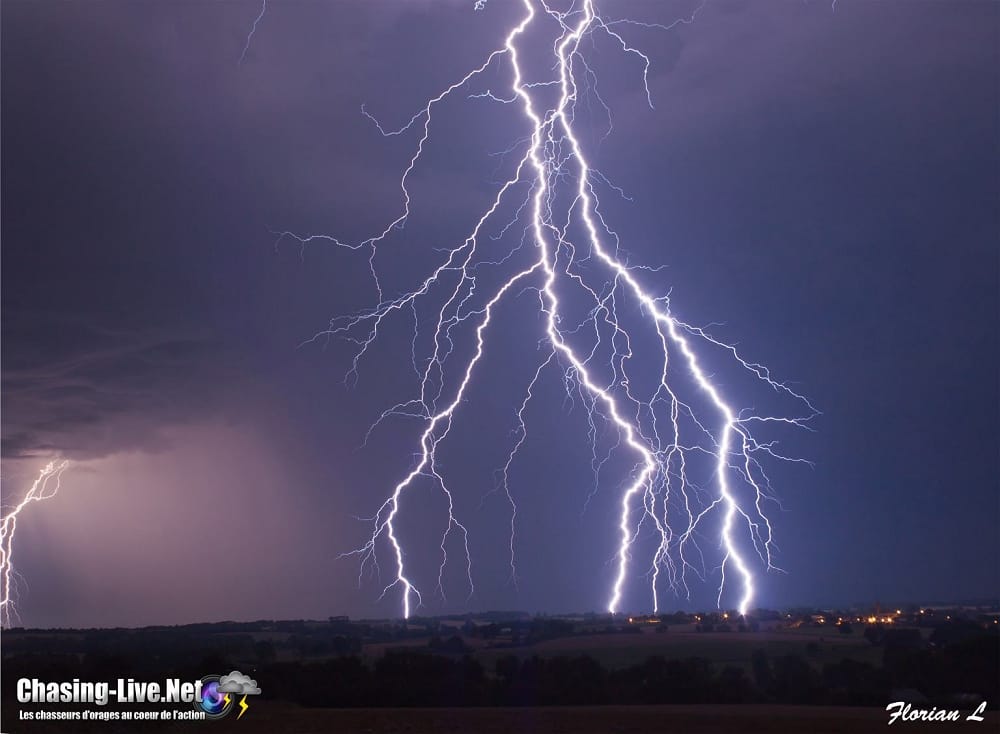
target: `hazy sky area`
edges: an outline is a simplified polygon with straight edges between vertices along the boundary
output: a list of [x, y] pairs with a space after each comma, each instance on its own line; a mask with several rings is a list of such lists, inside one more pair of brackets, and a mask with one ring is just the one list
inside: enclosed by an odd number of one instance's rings
[[[136, 625], [238, 619], [398, 615], [397, 590], [378, 600], [393, 566], [382, 545], [382, 582], [339, 554], [365, 543], [369, 518], [413, 463], [420, 423], [393, 418], [364, 438], [382, 410], [414, 394], [408, 317], [391, 322], [345, 386], [355, 346], [332, 338], [302, 344], [334, 318], [375, 304], [366, 255], [324, 244], [276, 243], [272, 231], [327, 233], [353, 243], [381, 230], [400, 213], [399, 178], [418, 136], [382, 137], [360, 106], [394, 128], [496, 49], [521, 12], [521, 3], [492, 0], [478, 13], [469, 2], [270, 2], [242, 63], [238, 63], [260, 3], [8, 0], [1, 5], [3, 502], [17, 502], [49, 457], [71, 458], [59, 497], [26, 509], [18, 528], [16, 565], [24, 580], [20, 617], [27, 626]], [[632, 200], [604, 191], [603, 210], [630, 262], [665, 267], [641, 276], [685, 321], [704, 325], [801, 391], [822, 413], [808, 432], [776, 434], [784, 453], [814, 462], [768, 467], [782, 506], [771, 513], [784, 572], [759, 575], [755, 604], [769, 607], [985, 597], [1000, 594], [998, 363], [1000, 187], [1000, 3], [983, 1], [785, 2], [709, 0], [693, 22], [667, 30], [621, 25], [622, 34], [649, 56], [650, 110], [642, 86], [642, 65], [603, 38], [586, 45], [613, 128], [595, 96], [580, 101], [582, 140], [593, 164]], [[595, 496], [585, 411], [566, 399], [557, 371], [546, 374], [529, 412], [528, 438], [511, 471], [511, 489], [519, 501], [516, 588], [509, 582], [506, 502], [492, 490], [544, 332], [535, 298], [518, 296], [497, 313], [484, 359], [440, 456], [470, 536], [476, 592], [469, 598], [460, 563], [446, 574], [447, 603], [435, 598], [441, 499], [427, 487], [417, 488], [399, 530], [431, 613], [494, 609], [558, 612], [604, 609], [618, 540], [617, 509], [633, 460], [618, 454], [604, 469]], [[413, 217], [379, 256], [389, 287], [417, 283], [476, 222], [512, 161], [496, 156], [529, 132], [513, 108], [466, 95], [510, 88], [509, 68], [499, 64], [437, 111], [425, 158], [413, 172]], [[604, 15], [666, 25], [692, 13], [691, 2], [604, 2]], [[769, 391], [746, 391], [723, 359], [707, 364], [736, 405], [765, 412], [789, 407]], [[692, 583], [690, 600], [660, 594], [666, 610], [714, 607], [718, 572]], [[650, 608], [645, 559], [637, 556], [626, 585], [624, 609]]]

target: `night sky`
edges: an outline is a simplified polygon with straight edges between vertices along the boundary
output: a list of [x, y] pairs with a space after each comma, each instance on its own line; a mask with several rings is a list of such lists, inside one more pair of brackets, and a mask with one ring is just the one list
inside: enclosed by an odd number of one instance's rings
[[[398, 615], [398, 592], [377, 601], [383, 585], [338, 555], [365, 542], [369, 517], [411, 464], [420, 425], [404, 418], [385, 422], [362, 449], [367, 429], [385, 408], [412, 395], [406, 320], [388, 329], [345, 386], [354, 347], [336, 339], [307, 342], [334, 317], [374, 305], [365, 256], [324, 244], [278, 243], [271, 231], [328, 233], [352, 242], [378, 232], [400, 212], [399, 179], [416, 137], [382, 138], [359, 108], [397, 125], [498, 47], [521, 5], [493, 0], [479, 13], [467, 2], [271, 2], [242, 64], [238, 62], [259, 3], [6, 1], [2, 5], [3, 503], [15, 502], [50, 456], [74, 459], [58, 498], [28, 508], [17, 531], [17, 567], [28, 583], [19, 608], [26, 625], [133, 625], [238, 619]], [[994, 597], [1000, 590], [998, 419], [1000, 5], [993, 2], [709, 2], [693, 23], [665, 31], [631, 28], [629, 38], [649, 55], [653, 110], [645, 106], [640, 64], [603, 43], [593, 47], [600, 92], [613, 113], [613, 131], [595, 125], [584, 137], [594, 164], [633, 199], [604, 199], [630, 262], [667, 267], [644, 276], [687, 322], [703, 324], [806, 394], [821, 413], [808, 432], [782, 434], [782, 451], [815, 463], [773, 466], [771, 476], [784, 510], [772, 513], [783, 573], [760, 576], [756, 604], [771, 607]], [[474, 551], [476, 593], [469, 599], [457, 570], [446, 604], [427, 593], [427, 613], [495, 609], [558, 612], [604, 608], [617, 540], [615, 511], [630, 462], [610, 467], [592, 500], [585, 416], [550, 375], [530, 413], [529, 437], [510, 478], [520, 505], [518, 587], [507, 580], [506, 505], [490, 490], [509, 445], [526, 366], [539, 355], [537, 302], [516, 299], [491, 329], [489, 351], [441, 455]], [[527, 134], [515, 116], [485, 100], [457, 99], [443, 107], [426, 163], [416, 170], [413, 219], [393, 239], [382, 264], [402, 280], [421, 277], [443, 246], [463, 237], [496, 190], [493, 154]], [[433, 590], [438, 538], [421, 525], [435, 500], [426, 490], [402, 533], [418, 576]], [[605, 14], [667, 24], [691, 12], [691, 3], [605, 3]], [[644, 562], [633, 564], [625, 608], [649, 608]], [[713, 607], [716, 576], [686, 599], [664, 599], [669, 610]], [[770, 410], [768, 392], [736, 393], [740, 406]], [[510, 83], [505, 66], [469, 92]], [[711, 365], [725, 385], [737, 385], [724, 366]]]

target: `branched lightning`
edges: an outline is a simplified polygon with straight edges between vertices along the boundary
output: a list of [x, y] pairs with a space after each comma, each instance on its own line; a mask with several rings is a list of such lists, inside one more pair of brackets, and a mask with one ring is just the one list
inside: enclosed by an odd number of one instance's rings
[[[739, 588], [736, 606], [745, 614], [755, 594], [750, 549], [767, 571], [775, 569], [772, 527], [765, 510], [773, 495], [759, 457], [783, 458], [772, 441], [759, 442], [751, 433], [751, 426], [777, 424], [802, 427], [817, 413], [809, 401], [704, 329], [682, 321], [672, 311], [669, 294], [656, 296], [644, 283], [659, 269], [630, 265], [619, 249], [619, 239], [601, 213], [598, 188], [624, 196], [626, 192], [590, 165], [575, 124], [581, 91], [599, 102], [611, 123], [610, 109], [596, 89], [596, 72], [585, 56], [584, 39], [602, 37], [639, 64], [646, 101], [653, 107], [648, 80], [652, 60], [622, 36], [631, 27], [666, 30], [693, 21], [698, 11], [669, 25], [602, 19], [591, 0], [578, 0], [562, 11], [549, 0], [522, 0], [525, 15], [480, 65], [443, 90], [398, 129], [387, 128], [362, 107], [384, 137], [416, 133], [417, 143], [400, 180], [402, 209], [381, 232], [354, 244], [329, 236], [276, 232], [277, 241], [291, 238], [303, 245], [324, 242], [365, 253], [378, 300], [373, 308], [331, 321], [315, 338], [337, 336], [358, 345], [347, 378], [356, 381], [360, 363], [390, 318], [411, 319], [415, 328], [409, 350], [419, 389], [413, 398], [384, 410], [372, 429], [391, 416], [406, 416], [423, 422], [415, 465], [396, 485], [371, 519], [373, 532], [363, 546], [346, 554], [360, 557], [361, 575], [369, 562], [377, 569], [376, 547], [387, 543], [396, 569], [381, 596], [398, 587], [406, 618], [424, 598], [408, 568], [399, 533], [403, 498], [418, 480], [431, 482], [447, 501], [436, 590], [443, 598], [447, 545], [453, 533], [462, 541], [469, 594], [475, 590], [467, 527], [456, 517], [454, 498], [436, 457], [486, 350], [486, 336], [501, 302], [528, 293], [536, 295], [543, 325], [534, 373], [515, 414], [514, 444], [498, 474], [495, 491], [502, 491], [510, 507], [510, 576], [516, 581], [516, 503], [510, 480], [511, 468], [528, 436], [526, 411], [546, 369], [559, 369], [568, 399], [584, 406], [592, 449], [595, 492], [612, 454], [632, 457], [634, 467], [622, 489], [608, 611], [620, 612], [636, 540], [649, 531], [657, 546], [649, 565], [652, 608], [658, 610], [661, 585], [689, 596], [688, 573], [706, 578], [706, 561], [696, 539], [716, 522], [721, 560], [717, 602], [721, 606], [726, 585], [734, 576]], [[441, 263], [408, 292], [387, 297], [376, 263], [381, 246], [411, 217], [411, 175], [420, 164], [441, 102], [463, 89], [468, 98], [517, 108], [525, 127], [510, 137], [519, 139], [502, 155], [515, 154], [517, 162], [464, 240], [442, 252]], [[794, 418], [759, 416], [734, 406], [705, 366], [708, 354], [724, 359], [767, 388], [800, 403], [803, 415]], [[552, 33], [550, 63], [540, 72], [528, 68], [523, 48], [529, 29]], [[488, 70], [510, 74], [508, 91], [469, 89]], [[637, 368], [640, 343], [647, 372], [652, 351], [658, 378], [646, 388]], [[611, 428], [615, 443], [598, 451], [601, 425]], [[572, 316], [582, 298], [591, 305], [583, 319]], [[472, 344], [464, 362], [456, 343], [461, 337]], [[703, 478], [692, 467], [700, 463], [708, 467]], [[518, 232], [514, 244], [493, 251]], [[494, 276], [500, 285], [483, 287]]]
[[43, 468], [27, 493], [19, 503], [4, 514], [0, 528], [0, 624], [9, 627], [18, 617], [16, 608], [18, 575], [13, 565], [14, 539], [19, 515], [29, 504], [52, 498], [57, 494], [60, 488], [62, 474], [69, 465], [69, 460], [56, 460], [50, 462]]

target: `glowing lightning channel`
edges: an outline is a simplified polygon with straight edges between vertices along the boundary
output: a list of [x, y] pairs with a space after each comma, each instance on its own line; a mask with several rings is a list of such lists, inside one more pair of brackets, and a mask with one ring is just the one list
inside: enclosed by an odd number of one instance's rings
[[[509, 482], [510, 467], [527, 436], [525, 412], [544, 369], [558, 363], [569, 400], [582, 399], [590, 429], [595, 487], [609, 455], [623, 444], [637, 460], [621, 496], [614, 578], [606, 606], [611, 613], [620, 611], [635, 540], [648, 524], [659, 541], [650, 565], [652, 607], [658, 611], [661, 573], [672, 591], [689, 596], [688, 571], [705, 579], [705, 560], [695, 538], [709, 517], [719, 518], [720, 572], [717, 601], [720, 608], [729, 572], [740, 579], [739, 612], [745, 615], [754, 596], [754, 577], [742, 546], [750, 545], [767, 570], [775, 570], [773, 534], [763, 503], [774, 500], [758, 455], [793, 461], [775, 451], [775, 442], [758, 442], [749, 431], [753, 423], [803, 427], [818, 413], [807, 400], [701, 328], [684, 323], [671, 313], [669, 296], [653, 296], [640, 282], [642, 266], [630, 266], [620, 255], [618, 237], [600, 214], [597, 185], [625, 194], [589, 164], [574, 125], [581, 82], [608, 109], [594, 87], [596, 76], [580, 50], [584, 38], [601, 33], [641, 65], [646, 97], [652, 107], [648, 84], [650, 58], [627, 42], [618, 27], [669, 28], [693, 21], [698, 10], [669, 26], [600, 18], [591, 0], [582, 0], [559, 12], [549, 0], [522, 0], [526, 14], [484, 62], [433, 98], [398, 130], [387, 129], [363, 108], [383, 136], [399, 136], [418, 126], [420, 137], [400, 181], [404, 209], [381, 233], [353, 245], [327, 235], [276, 234], [305, 245], [320, 241], [367, 253], [379, 303], [374, 308], [335, 320], [312, 339], [337, 335], [359, 345], [347, 377], [357, 379], [359, 363], [390, 316], [413, 318], [412, 365], [420, 384], [418, 396], [385, 410], [368, 432], [392, 415], [423, 420], [416, 463], [370, 519], [374, 529], [364, 546], [345, 554], [361, 557], [359, 584], [369, 561], [377, 571], [376, 547], [382, 538], [391, 548], [396, 571], [379, 598], [399, 586], [404, 618], [424, 599], [406, 568], [404, 550], [397, 531], [403, 496], [418, 479], [431, 481], [443, 494], [447, 505], [437, 589], [442, 597], [448, 538], [457, 531], [463, 542], [469, 594], [475, 590], [466, 526], [456, 519], [454, 497], [438, 467], [437, 454], [485, 351], [485, 336], [498, 305], [509, 294], [537, 293], [546, 345], [517, 414], [516, 441], [500, 473], [497, 489], [502, 488], [511, 508], [510, 564], [512, 581], [516, 579], [515, 526], [517, 507]], [[516, 166], [463, 242], [444, 251], [444, 261], [413, 290], [387, 299], [375, 267], [380, 244], [405, 225], [411, 210], [410, 179], [422, 156], [438, 104], [506, 58], [512, 77], [509, 95], [487, 90], [467, 96], [520, 108], [528, 131], [505, 154], [522, 149]], [[706, 371], [695, 344], [722, 355], [770, 389], [800, 402], [807, 414], [798, 418], [758, 416], [734, 408]], [[530, 81], [518, 43], [534, 23], [550, 29], [554, 39], [548, 77]], [[488, 260], [480, 251], [484, 231], [517, 193], [523, 194], [506, 224], [490, 240], [499, 242], [522, 217], [529, 217], [518, 245]], [[649, 342], [658, 354], [658, 382], [649, 394], [639, 394], [642, 382], [629, 368], [634, 343]], [[436, 296], [428, 356], [417, 355], [422, 321], [416, 305]], [[474, 338], [473, 352], [450, 383], [446, 372], [461, 332]], [[604, 420], [618, 434], [618, 442], [598, 462], [596, 422]], [[480, 272], [514, 271], [490, 293], [482, 293]], [[566, 305], [583, 297], [593, 303], [586, 319], [575, 324]], [[641, 327], [629, 326], [618, 308], [625, 302], [639, 306]], [[699, 457], [706, 457], [712, 490], [691, 476]], [[681, 397], [685, 375], [693, 396]]]
[[267, 0], [262, 0], [260, 11], [253, 23], [250, 30], [247, 35], [243, 49], [239, 58], [238, 65], [242, 65], [250, 48], [254, 36], [258, 26], [265, 14], [267, 9]]
[[239, 715], [238, 713], [237, 720], [238, 720], [245, 714], [249, 706], [246, 702], [246, 695], [244, 695], [239, 702], [239, 705], [241, 709]]
[[14, 541], [18, 516], [29, 504], [54, 497], [60, 488], [62, 474], [69, 465], [69, 460], [54, 460], [47, 464], [42, 470], [23, 499], [4, 516], [0, 525], [0, 624], [10, 628], [11, 622], [18, 619], [16, 607], [17, 591], [16, 579], [18, 575], [13, 565]]

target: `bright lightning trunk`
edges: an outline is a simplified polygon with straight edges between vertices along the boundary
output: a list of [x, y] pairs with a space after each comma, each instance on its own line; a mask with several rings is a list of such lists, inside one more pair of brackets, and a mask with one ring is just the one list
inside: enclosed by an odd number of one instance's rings
[[[696, 535], [716, 532], [721, 556], [717, 602], [720, 607], [729, 582], [737, 584], [735, 604], [745, 614], [754, 598], [753, 564], [774, 570], [772, 528], [764, 507], [772, 499], [759, 456], [783, 459], [771, 442], [758, 442], [749, 431], [754, 423], [802, 426], [817, 413], [808, 400], [771, 377], [767, 369], [740, 356], [735, 349], [676, 317], [665, 289], [651, 290], [652, 269], [629, 264], [620, 254], [618, 237], [600, 212], [598, 189], [623, 193], [590, 164], [576, 123], [581, 87], [601, 101], [583, 40], [602, 36], [641, 65], [646, 98], [652, 106], [648, 82], [650, 59], [622, 36], [630, 25], [666, 30], [694, 19], [694, 13], [668, 26], [599, 17], [591, 0], [558, 6], [539, 0], [523, 0], [524, 15], [482, 63], [434, 97], [399, 130], [386, 129], [365, 110], [384, 137], [416, 133], [417, 145], [401, 177], [402, 211], [379, 233], [354, 245], [328, 235], [277, 234], [305, 244], [322, 241], [365, 253], [379, 301], [370, 311], [335, 319], [319, 336], [341, 336], [359, 345], [348, 377], [356, 377], [359, 365], [389, 318], [413, 318], [413, 368], [420, 382], [417, 395], [384, 411], [372, 429], [390, 416], [403, 415], [423, 421], [415, 466], [398, 482], [372, 518], [372, 534], [363, 546], [344, 555], [360, 556], [362, 574], [382, 543], [391, 550], [394, 573], [381, 595], [398, 588], [404, 618], [425, 600], [409, 567], [398, 530], [405, 519], [401, 501], [418, 480], [432, 482], [447, 502], [436, 591], [443, 598], [447, 545], [454, 532], [461, 539], [468, 585], [474, 591], [468, 529], [456, 515], [454, 496], [438, 463], [437, 450], [447, 437], [486, 351], [489, 331], [501, 301], [528, 292], [536, 293], [547, 343], [517, 412], [516, 440], [501, 471], [500, 486], [510, 506], [510, 578], [517, 576], [515, 545], [517, 506], [509, 472], [528, 436], [525, 413], [545, 370], [560, 370], [569, 396], [583, 401], [593, 445], [595, 488], [610, 454], [627, 455], [634, 464], [621, 493], [619, 513], [607, 526], [618, 537], [606, 607], [612, 614], [621, 610], [640, 533], [647, 527], [657, 547], [646, 567], [652, 609], [658, 610], [661, 584], [689, 597], [688, 575], [708, 576]], [[514, 106], [523, 122], [511, 135], [516, 165], [465, 239], [443, 252], [442, 261], [411, 290], [387, 299], [376, 262], [382, 247], [411, 217], [411, 174], [421, 164], [440, 103], [460, 92], [483, 102]], [[803, 416], [790, 418], [753, 415], [721, 390], [704, 364], [707, 350], [769, 389], [801, 404]], [[634, 344], [655, 354], [657, 383], [644, 392], [632, 361]], [[509, 74], [508, 90], [471, 89], [489, 71]], [[610, 427], [619, 439], [599, 461], [596, 436], [598, 422]], [[497, 286], [485, 294], [477, 290], [478, 268], [504, 273]], [[516, 221], [524, 225], [521, 246], [496, 251], [497, 245]], [[467, 333], [472, 353], [463, 360], [455, 351], [455, 336]], [[513, 218], [494, 237], [483, 233], [504, 216]], [[696, 482], [692, 477], [695, 464], [705, 464], [709, 476]], [[542, 51], [550, 55], [545, 64], [525, 65]], [[417, 342], [430, 334], [427, 354], [418, 354]], [[588, 303], [584, 319], [572, 316], [582, 302]], [[634, 306], [640, 317], [623, 315], [624, 303]], [[547, 32], [552, 39], [539, 47], [537, 37]], [[420, 318], [418, 306], [430, 310], [433, 318]]]

